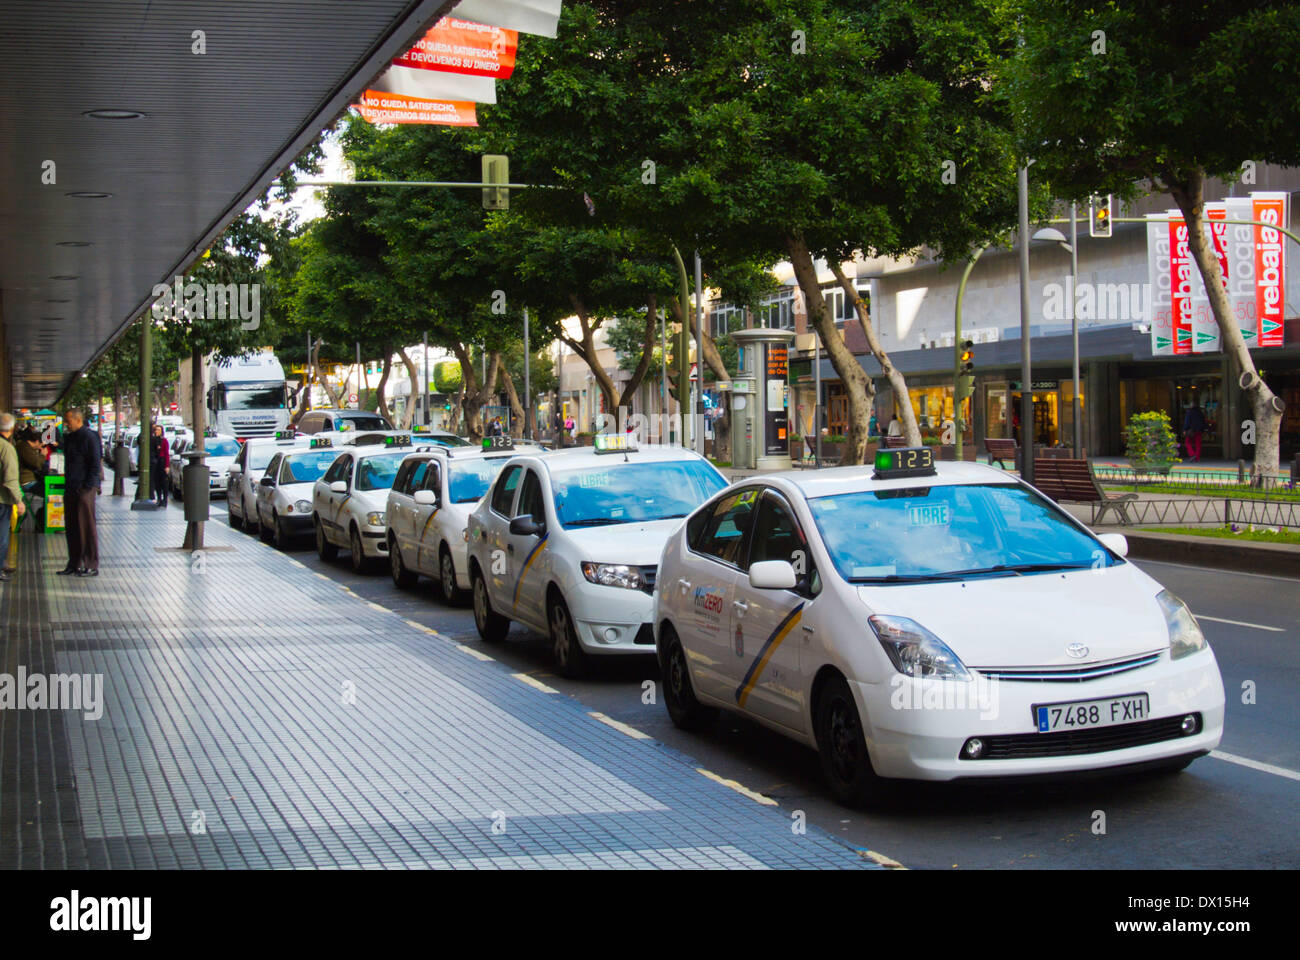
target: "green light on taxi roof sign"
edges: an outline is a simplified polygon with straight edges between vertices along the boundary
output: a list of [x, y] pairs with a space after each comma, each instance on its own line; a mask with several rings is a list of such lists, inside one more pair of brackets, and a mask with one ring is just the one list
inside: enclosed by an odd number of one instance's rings
[[903, 448], [880, 450], [876, 453], [874, 479], [882, 479], [915, 476], [936, 476], [932, 449], [923, 446], [914, 448]]

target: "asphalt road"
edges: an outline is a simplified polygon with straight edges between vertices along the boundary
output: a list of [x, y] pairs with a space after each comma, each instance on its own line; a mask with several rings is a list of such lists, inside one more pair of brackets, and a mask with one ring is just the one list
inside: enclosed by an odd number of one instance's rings
[[[395, 588], [384, 566], [365, 576], [352, 573], [344, 550], [339, 560], [325, 565], [306, 542], [292, 556], [342, 582], [363, 597], [475, 647], [599, 711], [698, 759], [703, 767], [777, 800], [782, 808], [858, 846], [882, 853], [911, 868], [1294, 868], [1300, 861], [1300, 836], [1293, 825], [1300, 792], [1300, 581], [1145, 561], [1140, 566], [1190, 604], [1218, 658], [1227, 694], [1226, 731], [1220, 750], [1180, 773], [1010, 785], [908, 784], [884, 804], [867, 812], [842, 808], [824, 790], [816, 754], [745, 719], [726, 715], [707, 733], [685, 733], [672, 726], [662, 702], [643, 703], [643, 683], [660, 679], [653, 656], [601, 661], [589, 677], [574, 681], [555, 676], [545, 639], [516, 625], [504, 644], [488, 646], [478, 638], [469, 606], [448, 607], [425, 579], [409, 591]], [[1105, 814], [1105, 834], [1093, 833], [1098, 811]], [[225, 504], [216, 502], [211, 515], [226, 523]], [[1246, 683], [1253, 684], [1254, 703], [1244, 703]]]

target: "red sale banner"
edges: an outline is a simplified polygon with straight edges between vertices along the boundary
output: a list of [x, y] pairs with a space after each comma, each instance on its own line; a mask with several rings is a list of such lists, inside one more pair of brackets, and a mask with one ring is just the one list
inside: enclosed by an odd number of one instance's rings
[[476, 109], [474, 102], [434, 100], [418, 98], [367, 89], [356, 108], [369, 123], [400, 124], [432, 124], [466, 126], [477, 126]]
[[1189, 250], [1187, 225], [1180, 217], [1173, 219], [1173, 213], [1169, 225], [1170, 257], [1171, 318], [1173, 341], [1173, 354], [1184, 355], [1193, 353], [1192, 312], [1193, 272], [1196, 268]]
[[[1258, 345], [1264, 347], [1283, 346], [1285, 290], [1285, 238], [1279, 231], [1271, 227], [1255, 226], [1255, 286], [1258, 323]], [[1271, 225], [1281, 225], [1285, 223], [1287, 212], [1287, 195], [1275, 193], [1253, 193], [1252, 197], [1253, 219]]]
[[517, 31], [444, 16], [406, 53], [393, 61], [394, 65], [504, 79], [511, 75], [515, 65], [518, 37]]

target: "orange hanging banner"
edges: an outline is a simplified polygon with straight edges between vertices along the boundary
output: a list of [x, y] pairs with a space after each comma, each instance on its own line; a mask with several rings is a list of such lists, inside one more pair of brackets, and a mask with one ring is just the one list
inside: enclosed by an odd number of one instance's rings
[[423, 99], [367, 89], [357, 107], [364, 119], [371, 123], [398, 124], [432, 124], [462, 126], [477, 126], [476, 105], [472, 102]]
[[515, 64], [518, 36], [517, 31], [444, 16], [420, 41], [402, 56], [393, 61], [393, 65], [504, 79], [511, 75]]

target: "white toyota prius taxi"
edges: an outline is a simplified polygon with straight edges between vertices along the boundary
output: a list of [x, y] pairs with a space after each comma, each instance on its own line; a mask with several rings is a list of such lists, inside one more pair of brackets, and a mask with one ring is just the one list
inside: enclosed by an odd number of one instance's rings
[[653, 592], [657, 562], [669, 535], [689, 513], [727, 484], [724, 477], [704, 458], [680, 447], [655, 445], [638, 448], [623, 436], [597, 436], [593, 447], [514, 457], [502, 468], [489, 492], [468, 519], [469, 568], [476, 627], [486, 641], [502, 640], [514, 620], [550, 637], [557, 668], [566, 676], [580, 674], [590, 655], [653, 653]]
[[1179, 768], [1218, 746], [1223, 731], [1224, 690], [1215, 658], [1186, 604], [1128, 561], [1122, 535], [1096, 535], [1027, 484], [982, 464], [934, 463], [929, 449], [881, 450], [874, 465], [769, 475], [733, 485], [700, 508], [669, 538], [659, 566], [654, 619], [668, 711], [678, 727], [698, 727], [722, 709], [736, 711], [818, 750], [826, 779], [838, 799], [849, 804], [868, 802], [886, 778], [945, 780], [1048, 774], [1143, 765]]

